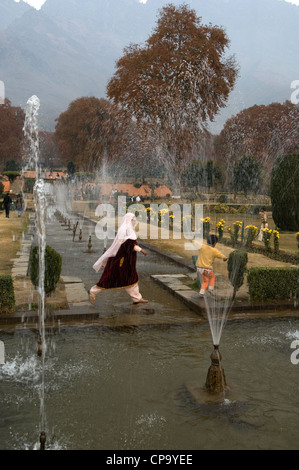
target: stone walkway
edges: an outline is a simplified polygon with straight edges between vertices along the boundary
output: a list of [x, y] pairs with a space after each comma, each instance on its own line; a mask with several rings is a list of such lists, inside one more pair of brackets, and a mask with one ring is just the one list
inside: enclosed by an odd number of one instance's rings
[[[223, 308], [223, 299], [228, 297], [227, 280], [223, 279], [223, 266], [220, 273], [217, 273], [217, 267], [222, 265], [216, 265], [217, 282], [216, 299], [205, 298], [206, 300], [200, 298], [197, 291], [188, 286], [195, 282], [196, 276], [193, 264], [180, 256], [163, 251], [140, 240], [140, 245], [176, 263], [178, 268], [183, 267], [189, 270], [191, 274], [170, 274], [162, 275], [152, 274], [150, 277], [198, 315], [198, 320], [207, 320], [207, 308], [209, 304], [214, 308]], [[79, 319], [99, 319], [99, 314], [96, 308], [89, 303], [87, 290], [81, 278], [74, 276], [61, 276], [61, 280], [54, 295], [45, 300], [51, 311], [51, 317], [70, 320]], [[32, 215], [28, 231], [22, 242], [21, 249], [14, 260], [12, 275], [15, 287], [16, 311], [14, 315], [0, 317], [0, 323], [12, 323], [18, 321], [25, 316], [35, 321], [37, 314], [35, 310], [30, 311], [30, 306], [38, 305], [38, 294], [28, 276], [28, 266], [34, 231], [34, 219]], [[246, 282], [238, 292], [234, 303], [230, 307], [230, 319], [267, 318], [272, 317], [299, 316], [298, 306], [292, 301], [286, 301], [275, 304], [261, 303], [253, 303], [249, 301], [247, 286]], [[249, 253], [248, 267], [255, 266], [284, 266], [288, 263], [280, 263], [258, 254]], [[148, 314], [154, 311], [148, 306], [143, 308], [143, 312], [147, 317], [146, 323], [154, 324], [157, 320], [149, 319]], [[223, 245], [218, 249], [228, 255], [232, 248]], [[131, 313], [130, 323], [136, 313], [136, 307]], [[136, 318], [136, 323], [140, 325], [140, 319]], [[106, 324], [111, 324], [111, 321], [104, 320]]]

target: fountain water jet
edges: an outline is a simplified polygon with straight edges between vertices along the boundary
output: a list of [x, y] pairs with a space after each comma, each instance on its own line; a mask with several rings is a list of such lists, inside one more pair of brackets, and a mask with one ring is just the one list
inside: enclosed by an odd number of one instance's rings
[[41, 372], [40, 403], [41, 432], [40, 437], [41, 447], [45, 448], [45, 411], [44, 407], [45, 383], [44, 377], [46, 348], [45, 329], [45, 287], [44, 283], [45, 273], [46, 230], [46, 203], [45, 186], [44, 181], [41, 177], [41, 173], [39, 165], [39, 146], [38, 113], [40, 105], [40, 101], [38, 97], [34, 95], [27, 101], [25, 122], [23, 129], [24, 134], [28, 141], [29, 147], [28, 159], [25, 168], [33, 167], [36, 173], [36, 181], [34, 187], [34, 200], [36, 219], [36, 231], [38, 242], [39, 266], [39, 278], [38, 291], [39, 295], [38, 302], [39, 332], [38, 350], [37, 353], [41, 360]]
[[232, 306], [232, 297], [227, 289], [225, 297], [220, 299], [215, 296], [205, 296], [204, 300], [205, 302], [206, 312], [212, 337], [214, 349], [211, 355], [210, 354], [211, 364], [207, 373], [206, 381], [203, 387], [196, 384], [188, 383], [186, 385], [187, 389], [196, 402], [200, 404], [212, 402], [223, 402], [228, 396], [235, 401], [244, 401], [244, 399], [239, 396], [233, 391], [227, 385], [223, 367], [221, 363], [222, 358], [219, 347], [223, 329]]

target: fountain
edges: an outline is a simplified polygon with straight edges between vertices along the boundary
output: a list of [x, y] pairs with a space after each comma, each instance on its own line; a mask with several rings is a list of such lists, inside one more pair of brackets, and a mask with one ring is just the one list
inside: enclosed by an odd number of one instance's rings
[[6, 364], [5, 363], [5, 346], [3, 342], [1, 340], [0, 343], [0, 365]]
[[45, 334], [45, 288], [44, 284], [45, 274], [46, 227], [46, 201], [44, 180], [40, 177], [39, 156], [39, 141], [38, 120], [37, 120], [40, 102], [37, 96], [33, 95], [27, 102], [25, 122], [23, 130], [29, 144], [29, 152], [26, 167], [33, 167], [36, 173], [36, 180], [34, 188], [34, 200], [36, 219], [36, 233], [38, 244], [39, 265], [38, 304], [39, 330], [38, 350], [37, 353], [41, 360], [41, 375], [40, 398], [40, 427], [41, 445], [44, 449], [46, 439], [45, 426], [44, 392], [45, 386], [44, 380], [45, 360], [45, 356], [47, 348]]
[[230, 302], [231, 297], [228, 288], [226, 298], [218, 300], [214, 297], [211, 299], [205, 298], [205, 304], [211, 332], [213, 341], [214, 349], [211, 355], [211, 365], [209, 369], [205, 386], [205, 389], [208, 393], [221, 395], [225, 398], [225, 394], [229, 389], [226, 383], [224, 372], [221, 363], [222, 357], [219, 350], [220, 341], [223, 329], [227, 319], [230, 310], [231, 300]]
[[78, 225], [78, 221], [77, 220], [76, 224], [73, 225], [73, 242], [75, 239], [76, 233]]
[[211, 365], [209, 368], [205, 385], [205, 389], [208, 393], [213, 394], [223, 394], [224, 397], [225, 392], [228, 388], [226, 383], [224, 371], [221, 365], [221, 360], [222, 358], [218, 346], [214, 346], [214, 349], [211, 355]]
[[211, 362], [204, 385], [202, 386], [197, 383], [186, 382], [186, 387], [192, 397], [196, 402], [201, 404], [213, 402], [218, 403], [224, 402], [229, 396], [231, 400], [239, 400], [245, 401], [244, 397], [241, 397], [237, 392], [227, 385], [224, 370], [222, 366], [222, 356], [219, 349], [220, 342], [223, 330], [233, 303], [233, 295], [231, 287], [225, 286], [222, 296], [212, 295], [213, 296], [205, 295], [204, 300], [206, 313], [208, 320], [214, 348], [210, 356]]
[[92, 237], [93, 236], [89, 235], [87, 247], [87, 250], [84, 250], [83, 253], [86, 253], [93, 254], [97, 253], [97, 251], [92, 249], [93, 246], [92, 241]]

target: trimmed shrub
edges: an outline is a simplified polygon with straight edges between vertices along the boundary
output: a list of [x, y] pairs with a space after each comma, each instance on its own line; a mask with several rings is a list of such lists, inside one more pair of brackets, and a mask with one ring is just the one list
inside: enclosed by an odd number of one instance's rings
[[225, 194], [221, 194], [218, 199], [218, 201], [220, 204], [224, 204], [228, 202], [228, 196]]
[[281, 267], [273, 268], [259, 267], [255, 267], [248, 270], [247, 282], [249, 287], [250, 300], [264, 300], [287, 299], [299, 294], [299, 268]]
[[247, 269], [248, 255], [246, 251], [239, 249], [241, 250], [236, 250], [230, 253], [228, 260], [228, 273], [230, 282], [234, 288], [233, 295], [234, 300], [237, 290], [243, 285], [244, 280], [244, 276]]
[[284, 155], [276, 158], [274, 162], [271, 177], [270, 193], [272, 204], [272, 216], [276, 226], [282, 230], [299, 231], [299, 175], [298, 169], [299, 161], [299, 155]]
[[35, 178], [25, 178], [25, 192], [27, 193], [31, 193], [32, 195], [34, 187], [35, 183]]
[[[62, 263], [62, 259], [61, 255], [52, 248], [47, 245], [45, 251], [45, 273], [44, 282], [45, 292], [48, 296], [54, 291], [58, 282], [60, 278]], [[30, 256], [30, 275], [31, 281], [36, 288], [39, 284], [39, 253], [38, 246], [34, 246], [32, 250]]]
[[12, 312], [15, 304], [14, 288], [13, 284], [13, 280], [11, 276], [9, 275], [5, 275], [7, 276], [0, 276], [0, 308], [1, 312]]

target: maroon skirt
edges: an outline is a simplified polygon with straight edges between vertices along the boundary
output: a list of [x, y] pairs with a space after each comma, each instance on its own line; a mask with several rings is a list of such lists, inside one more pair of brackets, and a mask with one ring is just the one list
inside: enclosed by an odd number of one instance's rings
[[121, 288], [132, 286], [138, 282], [138, 277], [136, 269], [137, 254], [133, 247], [137, 244], [136, 240], [130, 240], [130, 239], [123, 243], [115, 257], [109, 257], [102, 275], [97, 285], [99, 287], [104, 289]]

